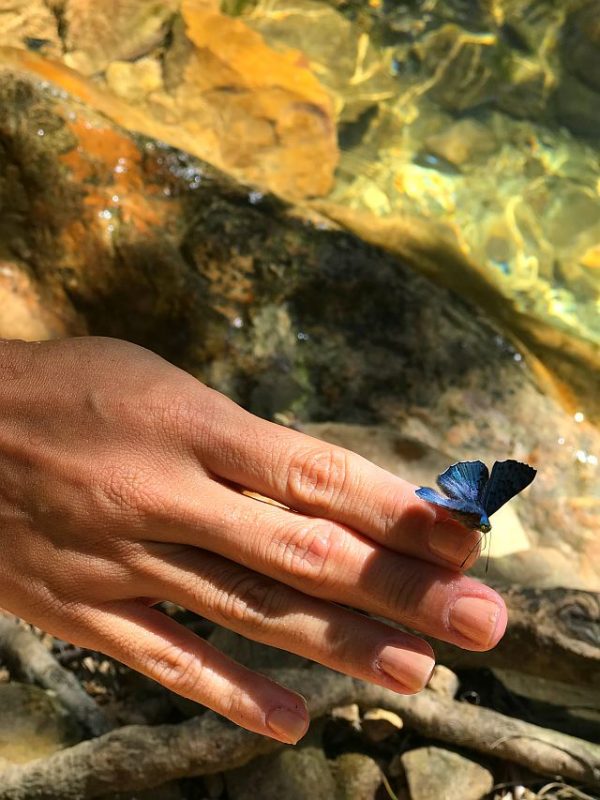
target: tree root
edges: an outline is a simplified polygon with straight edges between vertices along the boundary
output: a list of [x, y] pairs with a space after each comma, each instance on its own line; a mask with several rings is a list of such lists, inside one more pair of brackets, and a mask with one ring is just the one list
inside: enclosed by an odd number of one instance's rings
[[[99, 797], [110, 792], [147, 788], [186, 776], [194, 776], [227, 770], [243, 765], [256, 756], [280, 748], [278, 743], [236, 727], [211, 712], [178, 725], [128, 726], [58, 752], [47, 758], [21, 765], [13, 765], [0, 771], [0, 800], [81, 800]], [[270, 676], [308, 697], [312, 718], [320, 717], [336, 706], [354, 702], [365, 707], [385, 707], [400, 715], [407, 726], [428, 737], [515, 762], [541, 774], [572, 779], [595, 788], [600, 788], [600, 746], [561, 733], [508, 717], [488, 709], [470, 705], [442, 697], [429, 690], [413, 696], [405, 696], [314, 666], [308, 669], [272, 670]]]
[[7, 665], [11, 673], [29, 683], [35, 683], [53, 692], [61, 703], [83, 727], [85, 731], [95, 736], [105, 733], [112, 727], [101, 710], [91, 697], [84, 690], [73, 673], [63, 668], [34, 634], [19, 625], [14, 617], [0, 613], [0, 656]]

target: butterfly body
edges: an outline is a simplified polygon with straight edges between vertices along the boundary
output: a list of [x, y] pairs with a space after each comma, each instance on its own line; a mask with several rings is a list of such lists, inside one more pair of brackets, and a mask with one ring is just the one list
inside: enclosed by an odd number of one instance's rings
[[448, 510], [467, 527], [487, 533], [491, 530], [490, 516], [502, 506], [532, 482], [536, 474], [536, 470], [528, 465], [511, 459], [501, 462], [495, 462], [490, 475], [485, 463], [478, 461], [456, 462], [438, 476], [437, 483], [446, 496], [442, 495], [428, 487], [422, 487], [416, 490], [416, 494], [422, 499]]

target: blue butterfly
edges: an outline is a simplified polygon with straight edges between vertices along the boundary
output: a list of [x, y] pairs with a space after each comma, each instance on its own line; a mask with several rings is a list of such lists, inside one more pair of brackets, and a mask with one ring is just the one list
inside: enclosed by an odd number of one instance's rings
[[536, 474], [536, 470], [528, 465], [512, 459], [501, 462], [495, 461], [490, 477], [488, 469], [482, 461], [470, 461], [454, 463], [438, 476], [437, 484], [447, 496], [446, 498], [427, 486], [416, 489], [415, 493], [422, 499], [451, 511], [453, 515], [467, 527], [486, 533], [491, 530], [489, 517], [532, 482]]

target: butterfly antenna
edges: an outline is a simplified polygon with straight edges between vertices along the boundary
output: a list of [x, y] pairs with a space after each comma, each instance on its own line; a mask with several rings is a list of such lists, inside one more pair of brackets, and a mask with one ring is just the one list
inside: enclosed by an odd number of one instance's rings
[[461, 568], [463, 568], [465, 564], [468, 560], [475, 550], [479, 548], [483, 539], [484, 539], [484, 535], [482, 533], [482, 535], [476, 544], [470, 550], [461, 564]]

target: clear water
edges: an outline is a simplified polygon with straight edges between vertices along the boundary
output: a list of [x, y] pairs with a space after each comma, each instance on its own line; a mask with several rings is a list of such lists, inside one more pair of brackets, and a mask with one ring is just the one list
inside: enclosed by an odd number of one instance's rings
[[[592, 361], [600, 343], [600, 3], [596, 0], [418, 0], [404, 2], [343, 0], [327, 2], [266, 0], [242, 11], [271, 44], [298, 47], [308, 56], [315, 74], [334, 93], [339, 119], [339, 139], [342, 151], [332, 201], [385, 218], [401, 215], [434, 222], [450, 234], [465, 259], [477, 265], [500, 298], [508, 300], [516, 314], [525, 313], [550, 341], [556, 331], [585, 348]], [[468, 295], [468, 281], [456, 274], [454, 288]], [[453, 275], [443, 276], [452, 285]]]

